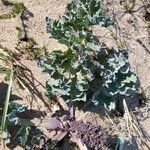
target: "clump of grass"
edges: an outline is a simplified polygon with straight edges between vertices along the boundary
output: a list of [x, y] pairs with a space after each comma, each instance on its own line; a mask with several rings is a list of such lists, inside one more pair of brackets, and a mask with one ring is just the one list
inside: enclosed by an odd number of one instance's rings
[[15, 50], [22, 54], [27, 54], [25, 55], [29, 58], [26, 59], [37, 59], [39, 56], [44, 55], [48, 52], [47, 51], [46, 47], [38, 47], [38, 45], [36, 41], [31, 37], [27, 38], [29, 37], [25, 38], [24, 35], [25, 33], [23, 31], [20, 27], [16, 27], [16, 29], [18, 32], [18, 43], [16, 45]]
[[[22, 64], [20, 60], [21, 60], [20, 57], [24, 57], [24, 55], [26, 55], [30, 57], [29, 59], [35, 59], [42, 53], [40, 52], [46, 49], [42, 48], [39, 48], [36, 42], [33, 38], [27, 38], [27, 41], [23, 40], [23, 35], [24, 33], [22, 29], [18, 27], [17, 26], [18, 36], [18, 41], [14, 50], [14, 51], [7, 49], [7, 48], [0, 45], [0, 73], [1, 73], [5, 76], [5, 80], [9, 82], [8, 90], [7, 91], [7, 95], [5, 101], [5, 105], [3, 110], [3, 114], [2, 118], [0, 122], [1, 127], [0, 130], [1, 137], [0, 142], [2, 141], [3, 142], [3, 146], [5, 146], [5, 142], [6, 141], [2, 140], [7, 138], [7, 120], [8, 110], [8, 106], [10, 102], [11, 89], [13, 80], [16, 80], [18, 84], [22, 89], [26, 91], [28, 95], [32, 97], [32, 99], [36, 99], [36, 97], [32, 95], [32, 93], [29, 89], [27, 85], [29, 85], [30, 81], [30, 76], [32, 76], [32, 72], [23, 64]], [[26, 131], [26, 127], [25, 130], [24, 127], [23, 125], [20, 131], [19, 129], [19, 133], [23, 131], [21, 130], [24, 130]], [[30, 88], [32, 86], [31, 84]]]
[[18, 33], [17, 37], [18, 39], [18, 41], [22, 39], [23, 37], [22, 38], [23, 33], [21, 28], [20, 27], [16, 27], [16, 29]]
[[12, 6], [13, 8], [11, 12], [6, 14], [0, 15], [0, 19], [6, 19], [15, 18], [16, 16], [24, 11], [25, 11], [26, 8], [23, 3], [19, 3], [11, 2], [8, 0], [2, 0], [2, 3], [6, 6]]
[[13, 67], [14, 77], [20, 86], [20, 87], [26, 91], [28, 95], [31, 95], [31, 93], [27, 87], [26, 86], [27, 84], [31, 82], [28, 77], [32, 75], [32, 73], [21, 61], [22, 57], [24, 59], [34, 60], [38, 59], [39, 56], [47, 54], [46, 53], [46, 48], [44, 47], [38, 47], [38, 45], [34, 39], [32, 38], [27, 38], [27, 41], [25, 41], [21, 38], [25, 37], [23, 36], [24, 32], [23, 31], [20, 27], [16, 27], [16, 28], [18, 32], [18, 41], [16, 44], [16, 46], [13, 51], [4, 47], [1, 44], [0, 47], [0, 74], [1, 72], [4, 76], [6, 81], [10, 80], [11, 72], [11, 66]]
[[136, 0], [126, 0], [123, 2], [123, 6], [126, 12], [128, 13], [132, 13], [134, 11], [136, 3]]

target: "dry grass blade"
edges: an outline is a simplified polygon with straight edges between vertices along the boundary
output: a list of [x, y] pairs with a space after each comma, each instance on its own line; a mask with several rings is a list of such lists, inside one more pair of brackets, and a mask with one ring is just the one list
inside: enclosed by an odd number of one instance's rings
[[125, 112], [124, 116], [127, 124], [128, 132], [130, 134], [128, 134], [131, 140], [132, 135], [131, 131], [138, 134], [141, 140], [146, 147], [150, 150], [150, 148], [146, 141], [148, 140], [146, 139], [145, 139], [143, 134], [139, 126], [139, 124], [135, 118], [133, 113], [130, 113], [129, 111], [125, 100], [123, 100], [123, 103]]
[[68, 107], [66, 103], [61, 97], [56, 95], [56, 98], [59, 104], [64, 110], [68, 110]]
[[16, 76], [15, 77], [24, 90], [28, 93], [27, 94], [31, 96], [31, 92], [29, 90], [25, 85], [19, 78], [20, 77]]
[[80, 139], [77, 139], [75, 135], [73, 133], [72, 136], [71, 141], [76, 143], [78, 146], [80, 150], [88, 150], [88, 149], [84, 143], [84, 146]]
[[132, 118], [129, 111], [125, 100], [123, 100], [124, 111], [125, 109], [124, 117], [126, 121], [128, 133], [129, 138], [131, 139], [132, 138], [131, 134], [131, 130], [133, 126], [132, 122]]

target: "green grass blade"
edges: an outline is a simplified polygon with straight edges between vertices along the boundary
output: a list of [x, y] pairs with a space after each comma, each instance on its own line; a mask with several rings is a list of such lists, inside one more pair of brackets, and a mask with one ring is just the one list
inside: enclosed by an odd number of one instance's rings
[[11, 93], [11, 89], [13, 80], [13, 69], [11, 69], [10, 80], [9, 79], [9, 84], [6, 97], [5, 103], [4, 107], [2, 120], [1, 125], [1, 132], [3, 136], [3, 132], [5, 131], [5, 126], [7, 114], [9, 102]]

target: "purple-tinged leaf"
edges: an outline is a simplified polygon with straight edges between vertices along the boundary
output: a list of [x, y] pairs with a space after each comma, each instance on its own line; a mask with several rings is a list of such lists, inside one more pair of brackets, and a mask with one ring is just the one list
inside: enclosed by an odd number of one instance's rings
[[61, 128], [61, 123], [58, 119], [54, 118], [50, 118], [52, 119], [43, 120], [43, 121], [40, 126], [42, 126], [48, 129], [52, 129], [53, 130], [59, 128]]

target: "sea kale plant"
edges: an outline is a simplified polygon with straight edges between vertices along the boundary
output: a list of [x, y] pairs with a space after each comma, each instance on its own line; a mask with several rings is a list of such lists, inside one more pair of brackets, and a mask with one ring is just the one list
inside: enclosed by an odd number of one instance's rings
[[46, 19], [47, 25], [47, 31], [52, 37], [56, 39], [61, 43], [67, 45], [68, 49], [64, 51], [60, 50], [56, 50], [51, 53], [46, 57], [40, 58], [40, 64], [44, 69], [44, 71], [49, 73], [51, 78], [46, 82], [47, 92], [50, 97], [56, 93], [59, 93], [62, 98], [66, 101], [82, 101], [88, 103], [92, 102], [96, 105], [101, 103], [110, 109], [115, 108], [115, 103], [120, 99], [130, 97], [136, 92], [137, 86], [137, 78], [135, 74], [131, 71], [130, 65], [128, 61], [128, 54], [126, 49], [113, 49], [108, 48], [105, 44], [96, 39], [97, 38], [93, 35], [92, 28], [93, 25], [98, 25], [101, 27], [108, 27], [114, 24], [114, 21], [106, 15], [101, 7], [101, 3], [97, 0], [72, 0], [72, 2], [68, 4], [65, 12], [63, 16], [58, 20], [53, 20], [47, 17]]

